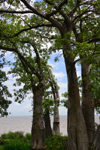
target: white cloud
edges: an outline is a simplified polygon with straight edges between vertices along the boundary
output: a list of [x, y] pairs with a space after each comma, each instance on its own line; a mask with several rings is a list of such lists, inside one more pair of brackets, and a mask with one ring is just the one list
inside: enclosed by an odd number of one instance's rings
[[54, 77], [57, 78], [57, 81], [62, 81], [63, 79], [63, 78], [67, 75], [62, 72], [54, 72], [52, 73], [56, 76]]
[[21, 105], [17, 102], [15, 102], [15, 105]]
[[32, 109], [32, 105], [30, 103], [26, 105], [23, 107], [27, 109]]

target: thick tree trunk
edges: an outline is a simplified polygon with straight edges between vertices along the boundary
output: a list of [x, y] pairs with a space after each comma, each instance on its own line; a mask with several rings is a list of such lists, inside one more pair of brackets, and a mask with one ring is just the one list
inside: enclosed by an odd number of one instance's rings
[[77, 79], [75, 66], [73, 65], [74, 66], [70, 66], [68, 70], [67, 68], [68, 84], [68, 102], [69, 100], [68, 105], [68, 150], [88, 150], [88, 139], [86, 127], [84, 119], [80, 105], [80, 101], [78, 85]]
[[[70, 40], [71, 24], [69, 24], [66, 28], [66, 24], [64, 24], [62, 37], [65, 37], [65, 32], [67, 36], [67, 41], [66, 38], [63, 45], [66, 45], [63, 48], [63, 53], [65, 61], [66, 71], [67, 71], [68, 85], [68, 120], [67, 124], [68, 122], [67, 128], [68, 126], [68, 150], [88, 150], [89, 143], [88, 141], [88, 137], [86, 127], [85, 121], [83, 116], [82, 111], [80, 104], [80, 100], [79, 91], [78, 82], [77, 78], [75, 65], [74, 60], [74, 56], [71, 47]], [[67, 34], [68, 32], [68, 36]]]
[[43, 116], [42, 105], [43, 95], [43, 91], [41, 90], [43, 87], [40, 89], [40, 87], [38, 88], [37, 86], [34, 90], [34, 98], [33, 102], [34, 100], [33, 106], [34, 104], [33, 113], [33, 117], [32, 128], [31, 135], [32, 133], [31, 144], [31, 150], [43, 150], [46, 145], [45, 144], [45, 132], [44, 121]]
[[100, 99], [94, 99], [94, 107], [96, 107], [100, 106]]
[[52, 136], [52, 132], [50, 119], [49, 110], [45, 112], [47, 113], [44, 114], [45, 126], [45, 137], [48, 138]]
[[95, 130], [94, 119], [94, 100], [93, 100], [91, 91], [90, 86], [90, 82], [89, 82], [87, 78], [86, 80], [87, 75], [89, 72], [89, 65], [86, 63], [82, 63], [81, 67], [82, 69], [81, 73], [82, 71], [82, 109], [84, 117], [86, 123], [87, 131], [90, 145], [92, 143]]

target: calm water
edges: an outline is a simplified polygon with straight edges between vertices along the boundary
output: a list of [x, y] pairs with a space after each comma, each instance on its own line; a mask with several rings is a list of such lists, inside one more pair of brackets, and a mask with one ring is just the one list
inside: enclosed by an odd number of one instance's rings
[[[15, 116], [17, 117], [6, 117], [0, 118], [0, 135], [4, 133], [8, 133], [10, 131], [14, 132], [17, 131], [21, 131], [25, 133], [23, 134], [27, 133], [31, 133], [32, 117], [26, 116], [28, 117], [24, 116], [21, 117], [17, 116], [19, 117]], [[64, 135], [68, 134], [67, 133], [67, 116], [60, 116], [60, 132]], [[95, 117], [95, 122], [99, 123], [100, 125], [100, 121], [98, 116]], [[53, 126], [53, 117], [51, 117], [51, 126]]]

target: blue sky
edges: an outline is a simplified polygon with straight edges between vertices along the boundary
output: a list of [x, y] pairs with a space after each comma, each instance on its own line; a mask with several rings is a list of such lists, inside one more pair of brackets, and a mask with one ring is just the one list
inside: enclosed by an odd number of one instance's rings
[[[57, 82], [60, 88], [59, 91], [60, 95], [60, 99], [62, 99], [62, 98], [61, 94], [67, 91], [67, 77], [65, 67], [64, 60], [62, 56], [61, 58], [60, 56], [59, 61], [55, 62], [54, 59], [58, 54], [53, 53], [50, 58], [48, 63], [53, 67], [52, 71], [55, 76], [55, 77], [57, 80]], [[31, 103], [32, 103], [31, 99], [27, 98], [20, 104], [16, 102], [14, 102], [14, 98], [13, 96], [12, 101], [13, 102], [10, 106], [8, 110], [8, 112], [11, 112], [11, 115], [9, 116], [30, 116], [32, 115], [32, 111], [31, 113], [29, 112], [32, 108]], [[13, 88], [13, 83], [15, 83], [15, 79], [17, 78], [13, 78], [12, 75], [8, 75], [9, 79], [9, 80], [4, 83], [8, 86], [10, 92], [13, 94], [13, 89], [15, 88], [14, 86]], [[60, 115], [67, 115], [67, 109], [62, 106], [61, 107], [60, 105], [59, 110]], [[13, 54], [12, 56], [10, 52], [7, 52], [6, 57], [9, 60], [14, 61]], [[79, 77], [80, 75], [80, 66], [76, 66], [77, 70], [77, 73]], [[8, 66], [6, 66], [2, 69], [7, 72], [8, 70], [9, 72], [10, 67]], [[16, 87], [18, 89], [20, 87]], [[39, 1], [41, 0], [37, 0]]]
[[[48, 63], [53, 67], [52, 71], [55, 76], [55, 77], [57, 80], [58, 86], [59, 84], [60, 90], [59, 88], [60, 99], [62, 99], [62, 98], [61, 94], [67, 91], [67, 77], [65, 67], [64, 60], [62, 56], [61, 58], [60, 56], [59, 61], [55, 62], [54, 59], [58, 54], [54, 53], [53, 53], [50, 58]], [[8, 112], [10, 112], [12, 113], [8, 116], [31, 116], [32, 114], [32, 112], [28, 112], [32, 109], [31, 103], [32, 105], [32, 100], [28, 98], [27, 98], [20, 104], [16, 102], [14, 102], [14, 96], [12, 99], [13, 103], [9, 106]], [[13, 88], [13, 83], [15, 83], [15, 79], [17, 78], [13, 78], [11, 74], [9, 76], [8, 74], [9, 80], [4, 83], [8, 86], [10, 92], [13, 94], [13, 89], [15, 88], [14, 86]], [[67, 115], [67, 109], [62, 106], [60, 106], [59, 109], [59, 114], [62, 115]], [[9, 60], [14, 61], [13, 57], [14, 56], [10, 54], [12, 53], [7, 52], [6, 56], [7, 60]], [[80, 75], [80, 66], [76, 66], [77, 70], [77, 73], [79, 77]], [[8, 66], [6, 66], [2, 69], [7, 72], [8, 70], [9, 72], [10, 67]], [[18, 89], [20, 87], [16, 87]]]

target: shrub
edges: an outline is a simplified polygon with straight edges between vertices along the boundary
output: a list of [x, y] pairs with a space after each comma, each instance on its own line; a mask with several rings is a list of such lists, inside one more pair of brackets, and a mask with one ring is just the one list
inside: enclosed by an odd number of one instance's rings
[[18, 132], [20, 131], [15, 132], [11, 132], [10, 130], [10, 132], [6, 134], [2, 134], [1, 137], [3, 139], [16, 139], [23, 138], [24, 137], [23, 132]]
[[54, 137], [48, 138], [46, 140], [46, 142], [47, 150], [63, 150], [67, 149], [67, 145], [68, 137], [66, 136], [62, 136], [57, 134], [53, 136]]
[[7, 142], [2, 146], [0, 146], [0, 150], [30, 150], [30, 146], [29, 142], [25, 142], [20, 140], [12, 140], [8, 142]]
[[25, 137], [27, 140], [31, 140], [31, 134], [30, 133], [26, 133]]

